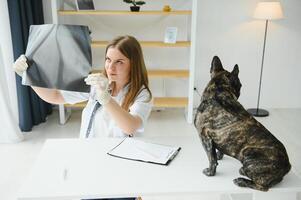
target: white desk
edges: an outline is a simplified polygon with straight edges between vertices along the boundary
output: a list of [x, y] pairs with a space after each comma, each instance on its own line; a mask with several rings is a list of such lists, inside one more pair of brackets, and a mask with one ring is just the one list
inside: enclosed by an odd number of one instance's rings
[[[95, 198], [137, 196], [141, 196], [148, 197], [170, 195], [184, 196], [188, 194], [228, 194], [257, 193], [254, 190], [238, 187], [233, 184], [232, 180], [239, 176], [238, 171], [241, 166], [239, 162], [227, 156], [218, 165], [216, 177], [207, 177], [201, 173], [203, 169], [208, 166], [208, 162], [198, 137], [175, 137], [173, 138], [155, 138], [146, 140], [164, 144], [179, 145], [183, 148], [169, 166], [164, 166], [122, 159], [109, 156], [105, 153], [118, 143], [121, 139], [96, 139], [90, 140], [68, 139], [52, 139], [46, 141], [28, 179], [24, 182], [22, 187], [18, 194], [18, 199], [56, 199]], [[296, 197], [296, 192], [301, 190], [301, 180], [293, 173], [286, 175], [282, 182], [270, 190], [269, 194], [277, 192], [292, 192]], [[65, 167], [69, 170], [65, 181], [63, 177]]]

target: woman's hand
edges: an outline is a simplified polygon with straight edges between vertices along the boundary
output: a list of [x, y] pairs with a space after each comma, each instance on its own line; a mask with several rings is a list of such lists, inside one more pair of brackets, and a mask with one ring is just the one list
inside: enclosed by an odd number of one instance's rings
[[111, 96], [108, 91], [109, 85], [109, 81], [104, 75], [99, 73], [94, 73], [96, 74], [90, 74], [85, 80], [86, 84], [91, 86], [95, 87], [97, 99], [100, 104], [105, 105], [111, 100]]
[[97, 73], [99, 74], [90, 74], [85, 80], [86, 84], [93, 86], [96, 90], [96, 94], [98, 102], [103, 105], [107, 105], [105, 107], [106, 112], [110, 115], [115, 122], [118, 127], [125, 133], [129, 135], [131, 135], [136, 132], [136, 131], [142, 124], [142, 120], [139, 116], [130, 114], [130, 113], [121, 107], [117, 102], [112, 99], [108, 91], [109, 85], [109, 81], [104, 75]]
[[18, 75], [22, 77], [23, 73], [27, 70], [28, 66], [27, 61], [26, 63], [27, 59], [23, 53], [14, 63], [13, 65], [13, 69]]
[[[58, 90], [54, 89], [43, 88], [37, 87], [32, 86], [31, 88], [35, 91], [37, 95], [45, 101], [49, 103], [56, 104], [64, 104], [65, 102], [64, 98]], [[13, 66], [13, 70], [20, 76], [24, 75], [23, 74], [27, 69], [29, 67], [27, 63], [27, 58], [23, 54], [14, 62]]]

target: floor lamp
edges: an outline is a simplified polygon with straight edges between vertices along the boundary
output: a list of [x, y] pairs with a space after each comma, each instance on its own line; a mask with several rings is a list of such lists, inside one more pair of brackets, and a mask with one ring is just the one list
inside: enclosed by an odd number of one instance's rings
[[264, 40], [262, 58], [260, 75], [259, 84], [259, 89], [257, 101], [257, 108], [252, 108], [247, 110], [251, 115], [259, 117], [264, 117], [269, 115], [269, 113], [267, 110], [261, 109], [259, 107], [260, 98], [261, 86], [263, 70], [264, 59], [266, 43], [267, 32], [268, 28], [268, 24], [269, 20], [274, 20], [283, 18], [283, 14], [280, 2], [259, 2], [257, 5], [256, 10], [255, 8], [254, 18], [259, 19], [265, 20], [265, 29]]

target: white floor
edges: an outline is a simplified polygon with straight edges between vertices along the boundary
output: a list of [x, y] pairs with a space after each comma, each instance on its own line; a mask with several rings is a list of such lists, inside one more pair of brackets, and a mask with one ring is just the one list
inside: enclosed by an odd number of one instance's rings
[[[25, 141], [17, 144], [0, 144], [0, 200], [15, 200], [19, 188], [29, 172], [45, 140], [49, 138], [73, 138], [78, 137], [81, 111], [73, 112], [70, 120], [63, 126], [58, 124], [58, 115], [56, 111], [48, 118], [47, 122], [34, 127], [33, 131], [25, 134]], [[258, 120], [264, 124], [285, 146], [288, 152], [290, 159], [292, 165], [297, 174], [301, 176], [301, 161], [299, 160], [301, 151], [301, 109], [272, 109], [270, 112], [270, 116], [265, 118], [258, 118]], [[183, 110], [179, 109], [169, 110], [170, 109], [159, 112], [153, 111], [146, 128], [145, 136], [158, 136], [162, 135], [174, 137], [178, 136], [196, 134], [194, 126], [186, 123]], [[201, 143], [199, 148], [202, 148]]]

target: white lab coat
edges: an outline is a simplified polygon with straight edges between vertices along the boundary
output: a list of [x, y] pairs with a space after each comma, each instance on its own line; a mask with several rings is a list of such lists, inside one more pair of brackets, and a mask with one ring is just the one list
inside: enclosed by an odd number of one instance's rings
[[[105, 108], [101, 106], [97, 111], [94, 118], [90, 133], [89, 138], [100, 137], [125, 137], [127, 136], [115, 123], [110, 114], [106, 112]], [[85, 138], [87, 129], [93, 109], [96, 103], [95, 93], [95, 89], [91, 88], [91, 93], [84, 93], [65, 91], [60, 91], [66, 103], [73, 104], [84, 101], [88, 100], [88, 102], [82, 113], [81, 125], [80, 132], [80, 138]], [[144, 130], [144, 126], [150, 114], [152, 107], [152, 101], [148, 101], [150, 95], [149, 94], [146, 88], [142, 89], [129, 109], [130, 110], [130, 114], [135, 115], [140, 117], [142, 121], [142, 125], [133, 135], [141, 134]], [[119, 92], [117, 96], [111, 97], [120, 105], [121, 105], [126, 93], [127, 93], [129, 85], [127, 85]]]

